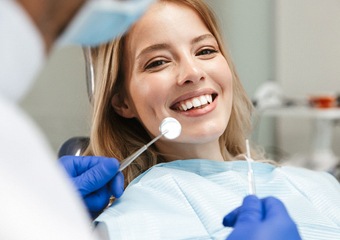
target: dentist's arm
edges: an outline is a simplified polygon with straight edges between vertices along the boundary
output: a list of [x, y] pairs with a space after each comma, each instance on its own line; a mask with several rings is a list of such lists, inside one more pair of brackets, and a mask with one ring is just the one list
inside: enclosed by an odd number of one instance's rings
[[91, 156], [65, 156], [60, 158], [60, 162], [73, 182], [76, 188], [82, 197], [92, 217], [94, 218], [108, 205], [110, 197], [111, 196], [118, 198], [123, 194], [124, 188], [124, 176], [119, 170], [119, 163], [116, 159], [103, 157]]
[[227, 240], [285, 240], [287, 239], [292, 240], [301, 240], [297, 227], [293, 220], [290, 217], [285, 207], [281, 201], [273, 197], [263, 198], [265, 199], [259, 199], [253, 195], [245, 197], [242, 205], [223, 218], [223, 226], [233, 227], [234, 229], [228, 237]]

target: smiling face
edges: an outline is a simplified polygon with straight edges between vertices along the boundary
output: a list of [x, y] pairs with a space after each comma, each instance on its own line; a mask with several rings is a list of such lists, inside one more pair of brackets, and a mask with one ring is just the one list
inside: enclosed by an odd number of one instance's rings
[[126, 95], [123, 96], [124, 106], [114, 104], [117, 102], [114, 96], [113, 105], [117, 112], [125, 118], [137, 118], [144, 126], [152, 137], [159, 135], [159, 125], [165, 117], [174, 117], [182, 124], [182, 133], [178, 138], [170, 141], [163, 138], [156, 143], [159, 150], [164, 153], [176, 154], [183, 158], [212, 158], [218, 160], [223, 160], [220, 150], [218, 140], [225, 130], [230, 117], [232, 102], [232, 75], [226, 59], [222, 54], [216, 40], [197, 13], [188, 7], [169, 2], [159, 2], [154, 4], [129, 32], [125, 46], [125, 56], [127, 56], [124, 68], [125, 76], [125, 87]]

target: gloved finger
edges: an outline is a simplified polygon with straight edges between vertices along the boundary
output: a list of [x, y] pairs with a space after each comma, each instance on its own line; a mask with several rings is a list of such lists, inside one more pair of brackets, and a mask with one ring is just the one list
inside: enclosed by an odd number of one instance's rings
[[59, 161], [70, 177], [76, 177], [80, 174], [77, 173], [77, 169], [80, 164], [79, 162], [82, 162], [83, 157], [77, 156], [64, 156], [60, 158], [59, 157]]
[[286, 239], [301, 239], [298, 229], [297, 225], [289, 215], [289, 214], [286, 208], [283, 203], [279, 199], [272, 197], [267, 197], [262, 200], [263, 206], [265, 213], [265, 220], [263, 221], [267, 221], [270, 222], [272, 227], [275, 228], [275, 226], [279, 226], [281, 232], [289, 233], [290, 234], [286, 235]]
[[117, 160], [112, 158], [102, 158], [101, 160], [79, 176], [73, 179], [77, 187], [79, 192], [84, 196], [97, 190], [101, 188], [109, 182], [117, 173], [119, 168], [119, 164]]
[[225, 226], [229, 226], [233, 227], [236, 224], [255, 222], [261, 221], [262, 217], [262, 207], [261, 200], [259, 199], [254, 195], [249, 195], [244, 198], [242, 205], [231, 212], [223, 219], [223, 225]]
[[100, 163], [114, 161], [116, 161], [119, 166], [117, 159], [98, 156], [75, 156], [71, 155], [73, 156], [64, 156], [59, 159], [59, 161], [63, 166], [70, 176], [75, 177], [80, 175], [85, 172], [89, 169]]
[[238, 216], [240, 207], [239, 207], [235, 209], [226, 215], [223, 219], [223, 225], [226, 227], [234, 227], [235, 223], [236, 223], [237, 217]]
[[101, 211], [109, 204], [110, 194], [107, 188], [108, 187], [104, 187], [88, 195], [84, 198], [84, 201], [87, 207], [90, 212], [97, 212]]
[[124, 174], [123, 176], [122, 172], [118, 172], [111, 181], [110, 181], [108, 186], [111, 193], [115, 198], [118, 198], [123, 194], [124, 190]]
[[82, 157], [75, 159], [73, 163], [77, 165], [77, 171], [78, 175], [79, 175], [85, 172], [89, 169], [94, 167], [99, 164], [103, 165], [107, 168], [114, 168], [118, 169], [119, 167], [119, 163], [117, 159], [113, 158], [104, 157], [100, 156], [82, 156]]
[[239, 210], [239, 213], [238, 213], [236, 225], [238, 224], [247, 223], [245, 224], [261, 222], [262, 218], [262, 205], [261, 200], [254, 195], [249, 195], [244, 198], [242, 205]]

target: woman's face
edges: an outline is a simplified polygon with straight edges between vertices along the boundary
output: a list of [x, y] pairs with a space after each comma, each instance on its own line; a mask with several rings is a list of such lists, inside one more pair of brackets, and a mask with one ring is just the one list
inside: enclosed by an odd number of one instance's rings
[[152, 137], [159, 135], [159, 126], [162, 120], [167, 117], [174, 117], [182, 124], [182, 133], [178, 138], [170, 141], [163, 138], [156, 143], [161, 152], [178, 153], [178, 151], [188, 151], [194, 155], [189, 157], [199, 157], [199, 152], [204, 150], [204, 146], [217, 146], [211, 150], [219, 151], [218, 140], [227, 127], [230, 115], [232, 103], [232, 75], [226, 60], [220, 51], [217, 41], [207, 28], [196, 12], [187, 7], [173, 3], [156, 3], [151, 8], [131, 30], [128, 36], [125, 48], [126, 63], [125, 68], [126, 77], [125, 81], [126, 95], [124, 101], [127, 107], [121, 114], [125, 117], [135, 117], [143, 124]]

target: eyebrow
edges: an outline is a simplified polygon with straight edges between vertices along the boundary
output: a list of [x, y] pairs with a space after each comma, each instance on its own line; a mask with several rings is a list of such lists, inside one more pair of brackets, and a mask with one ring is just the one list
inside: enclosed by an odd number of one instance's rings
[[215, 37], [211, 34], [205, 34], [200, 36], [199, 36], [193, 39], [191, 42], [193, 44], [197, 43], [206, 39], [211, 38], [215, 39]]
[[170, 45], [169, 44], [161, 43], [162, 44], [158, 44], [152, 45], [143, 49], [138, 55], [137, 58], [138, 59], [143, 55], [144, 55], [153, 51], [165, 49], [170, 49]]
[[[138, 55], [136, 59], [139, 59], [140, 57], [153, 51], [159, 50], [170, 49], [170, 45], [165, 43], [162, 43], [158, 44], [152, 45], [143, 49]], [[215, 37], [213, 35], [209, 34], [206, 34], [199, 36], [195, 38], [191, 41], [191, 44], [195, 44], [208, 38], [212, 38], [215, 39]]]

